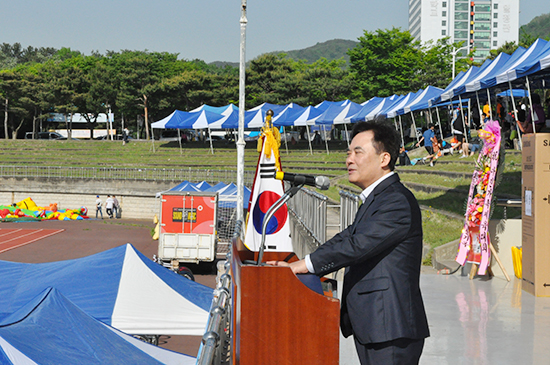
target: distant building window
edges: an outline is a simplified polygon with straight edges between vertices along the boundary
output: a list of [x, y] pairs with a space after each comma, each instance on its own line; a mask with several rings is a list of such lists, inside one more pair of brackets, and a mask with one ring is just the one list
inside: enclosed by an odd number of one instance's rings
[[477, 58], [483, 58], [488, 57], [490, 53], [489, 51], [477, 50], [476, 50], [474, 54], [474, 57]]
[[446, 30], [442, 30], [441, 34], [443, 35], [441, 36], [446, 36]]
[[445, 1], [442, 2], [442, 7], [445, 8], [447, 7], [447, 2]]
[[467, 31], [463, 31], [455, 30], [454, 37], [456, 39], [468, 39], [468, 33]]
[[498, 22], [494, 22], [493, 24], [493, 28], [497, 28], [498, 26]]
[[442, 22], [442, 26], [446, 26], [446, 20], [443, 20]]
[[490, 5], [477, 5], [477, 3], [474, 7], [474, 11], [477, 12], [491, 12]]
[[488, 13], [475, 13], [474, 16], [474, 21], [490, 21], [490, 14]]
[[474, 33], [474, 38], [477, 39], [490, 39], [490, 32], [487, 32], [479, 31]]
[[493, 46], [496, 47], [497, 47], [497, 41], [493, 41]]
[[469, 23], [467, 22], [462, 22], [459, 21], [455, 22], [455, 29], [468, 29], [469, 25]]
[[498, 19], [498, 13], [494, 13], [493, 16], [494, 19]]
[[498, 32], [496, 31], [493, 32], [493, 37], [498, 37]]
[[455, 17], [454, 15], [455, 20], [464, 20], [468, 21], [469, 19], [469, 13], [465, 12], [455, 12]]
[[474, 24], [474, 30], [479, 30], [490, 31], [491, 25], [490, 23], [484, 23], [478, 22]]
[[467, 3], [455, 3], [455, 10], [458, 11], [468, 11], [469, 9], [469, 4]]
[[498, 8], [498, 3], [495, 3], [494, 5], [494, 9], [497, 10]]
[[447, 12], [446, 11], [442, 11], [442, 16], [445, 17], [447, 16]]

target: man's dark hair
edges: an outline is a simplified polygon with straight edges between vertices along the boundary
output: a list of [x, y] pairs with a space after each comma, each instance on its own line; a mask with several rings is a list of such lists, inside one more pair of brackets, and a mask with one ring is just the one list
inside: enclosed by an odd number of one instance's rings
[[373, 122], [359, 122], [355, 124], [351, 134], [352, 139], [358, 134], [369, 130], [373, 132], [373, 146], [378, 154], [384, 152], [388, 152], [390, 155], [390, 160], [389, 167], [392, 172], [395, 168], [395, 164], [399, 154], [399, 137], [394, 127], [387, 121]]

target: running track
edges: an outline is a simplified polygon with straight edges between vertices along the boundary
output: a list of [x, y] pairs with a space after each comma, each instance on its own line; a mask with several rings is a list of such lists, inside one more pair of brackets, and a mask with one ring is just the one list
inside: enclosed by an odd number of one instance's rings
[[22, 246], [26, 245], [39, 240], [61, 232], [65, 229], [0, 229], [0, 253]]

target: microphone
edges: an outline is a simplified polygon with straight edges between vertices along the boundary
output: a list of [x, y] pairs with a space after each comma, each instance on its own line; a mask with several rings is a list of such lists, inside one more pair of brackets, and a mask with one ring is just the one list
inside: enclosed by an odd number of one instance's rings
[[299, 185], [304, 184], [309, 186], [313, 186], [321, 190], [327, 190], [330, 186], [330, 181], [328, 177], [322, 176], [318, 176], [299, 174], [287, 173], [280, 171], [279, 172], [275, 172], [274, 177], [275, 179], [283, 181], [287, 181]]

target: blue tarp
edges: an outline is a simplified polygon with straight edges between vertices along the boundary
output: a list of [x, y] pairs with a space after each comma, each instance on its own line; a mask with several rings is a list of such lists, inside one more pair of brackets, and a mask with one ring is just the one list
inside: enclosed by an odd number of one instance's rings
[[0, 321], [0, 364], [7, 364], [123, 364], [195, 364], [195, 358], [160, 348], [143, 342], [103, 324], [87, 314], [62, 294], [60, 290], [52, 288], [46, 288], [29, 299], [9, 316]]
[[192, 335], [203, 335], [213, 295], [213, 289], [182, 277], [147, 258], [128, 244], [93, 255], [73, 260], [34, 264], [4, 261], [0, 261], [0, 318], [6, 317], [24, 305], [46, 288], [55, 287], [82, 310], [102, 322], [128, 333], [137, 334]]
[[[220, 204], [223, 202], [223, 208], [236, 208], [237, 187], [234, 183], [226, 184], [221, 182], [213, 186], [211, 186], [205, 182], [195, 184], [188, 181], [185, 181], [168, 190], [169, 191], [178, 191], [201, 192], [218, 192]], [[244, 195], [243, 208], [248, 210], [248, 203], [250, 199], [250, 190], [245, 185], [244, 190]], [[159, 192], [156, 196], [160, 196]]]

